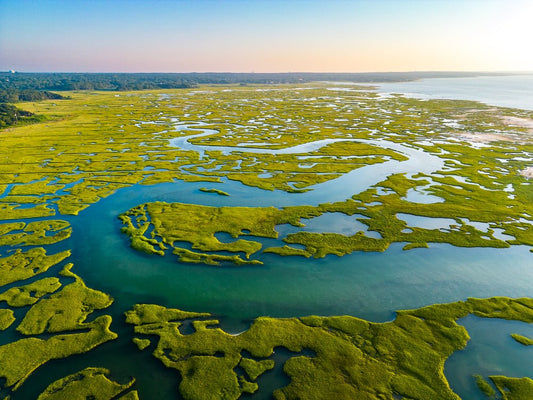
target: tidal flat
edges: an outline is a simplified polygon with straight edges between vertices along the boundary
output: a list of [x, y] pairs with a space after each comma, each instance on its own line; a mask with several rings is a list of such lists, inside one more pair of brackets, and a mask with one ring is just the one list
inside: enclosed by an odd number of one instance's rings
[[[209, 86], [189, 89], [129, 92], [68, 92], [69, 99], [18, 104], [20, 108], [47, 117], [43, 122], [0, 130], [0, 398], [86, 398], [110, 399], [223, 398], [296, 398], [441, 399], [529, 398], [533, 375], [507, 376], [505, 364], [496, 373], [469, 359], [469, 369], [445, 361], [469, 345], [469, 333], [460, 323], [467, 315], [532, 324], [533, 188], [528, 172], [533, 159], [533, 138], [530, 126], [512, 121], [533, 121], [533, 112], [461, 100], [425, 100], [377, 93], [373, 88], [353, 85], [348, 88], [319, 84], [243, 86]], [[502, 352], [512, 345], [527, 353], [533, 333], [513, 331], [495, 346]]]

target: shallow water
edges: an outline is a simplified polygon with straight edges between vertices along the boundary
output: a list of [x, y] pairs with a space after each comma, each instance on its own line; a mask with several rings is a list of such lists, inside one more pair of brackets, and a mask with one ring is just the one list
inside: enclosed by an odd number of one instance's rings
[[325, 213], [317, 217], [309, 219], [303, 218], [299, 221], [306, 226], [301, 228], [286, 224], [280, 226], [276, 226], [276, 230], [280, 233], [280, 239], [291, 233], [295, 233], [299, 231], [313, 232], [318, 233], [337, 233], [347, 236], [351, 236], [360, 231], [364, 231], [366, 236], [376, 237], [376, 233], [380, 237], [379, 232], [368, 232], [368, 226], [358, 220], [359, 219], [368, 219], [364, 216], [359, 214], [349, 215], [351, 216], [338, 212], [334, 212], [330, 213]]
[[450, 229], [450, 225], [457, 225], [457, 221], [453, 219], [447, 218], [437, 218], [420, 216], [408, 214], [401, 213], [397, 213], [396, 215], [398, 219], [405, 221], [409, 227], [416, 227], [430, 230], [435, 229], [441, 229], [439, 230]]
[[[198, 305], [206, 305], [201, 309], [227, 315], [227, 311], [239, 318], [251, 318], [264, 314], [255, 310], [251, 303], [264, 303], [262, 307], [267, 315], [288, 316], [295, 310], [301, 310], [298, 315], [309, 313], [371, 315], [380, 320], [387, 319], [395, 308], [416, 307], [434, 302], [451, 301], [469, 296], [514, 295], [526, 295], [531, 286], [526, 276], [533, 276], [533, 272], [528, 267], [531, 256], [527, 248], [515, 246], [508, 249], [464, 249], [445, 244], [430, 245], [430, 249], [417, 249], [406, 252], [401, 250], [402, 244], [396, 244], [384, 253], [370, 253], [358, 252], [341, 258], [332, 256], [317, 260], [294, 257], [289, 258], [264, 254], [259, 257], [266, 265], [222, 268], [177, 263], [174, 256], [162, 257], [145, 255], [129, 249], [129, 239], [119, 232], [121, 224], [115, 216], [131, 207], [154, 198], [172, 201], [209, 205], [244, 205], [246, 197], [213, 196], [194, 190], [203, 183], [164, 184], [176, 187], [175, 191], [167, 190], [163, 196], [152, 191], [153, 187], [122, 189], [115, 195], [83, 211], [83, 218], [74, 220], [74, 243], [84, 244], [73, 249], [77, 268], [83, 268], [81, 275], [88, 280], [95, 279], [96, 287], [111, 286], [116, 292], [124, 279], [128, 282], [127, 289], [150, 297], [156, 287], [158, 295], [165, 298], [164, 304], [173, 304], [185, 309], [199, 310]], [[379, 296], [388, 307], [379, 306], [363, 307], [342, 303], [341, 299], [346, 296], [349, 302], [360, 296], [363, 303], [374, 297], [376, 288], [364, 289], [372, 282], [380, 282]], [[422, 302], [413, 301], [413, 296], [402, 300], [401, 292], [417, 282], [425, 282], [429, 285]], [[257, 201], [266, 205], [278, 202], [285, 197], [298, 199], [301, 194], [271, 193], [273, 197]], [[438, 276], [451, 284], [434, 288], [430, 285]], [[231, 299], [235, 299], [243, 313], [225, 306]], [[237, 183], [241, 190], [262, 193], [259, 189], [249, 188]], [[383, 284], [391, 280], [391, 274], [395, 275], [393, 288]], [[198, 286], [203, 286], [202, 293], [193, 294]], [[509, 272], [509, 267], [521, 273], [514, 275]], [[321, 288], [323, 279], [332, 284]], [[309, 291], [309, 284], [316, 285], [315, 290]], [[175, 290], [177, 284], [185, 286], [180, 290]], [[217, 299], [211, 306], [208, 299]], [[384, 299], [396, 297], [391, 303]], [[498, 278], [491, 281], [487, 275]], [[348, 221], [347, 217], [341, 217], [341, 221]], [[482, 266], [483, 274], [476, 268]], [[414, 269], [418, 278], [413, 277]], [[83, 225], [76, 225], [83, 220]]]
[[533, 325], [522, 322], [480, 318], [472, 315], [457, 321], [467, 329], [471, 338], [466, 348], [453, 354], [447, 361], [445, 365], [445, 372], [454, 391], [464, 399], [483, 400], [487, 399], [476, 386], [475, 380], [471, 375], [480, 375], [489, 382], [488, 376], [495, 375], [501, 375], [518, 378], [531, 375], [533, 371], [533, 346], [525, 346], [515, 341], [510, 335], [514, 333], [533, 338]]
[[[531, 296], [533, 273], [529, 248], [517, 246], [506, 249], [480, 248], [458, 248], [445, 244], [431, 244], [429, 249], [402, 250], [403, 243], [394, 244], [384, 253], [357, 252], [343, 257], [331, 256], [318, 260], [263, 254], [258, 257], [265, 265], [222, 268], [178, 263], [175, 256], [149, 256], [131, 249], [128, 238], [120, 232], [121, 223], [115, 216], [142, 202], [158, 200], [210, 205], [249, 205], [253, 206], [301, 204], [307, 194], [289, 194], [281, 191], [265, 192], [233, 181], [222, 185], [232, 196], [215, 196], [197, 191], [206, 183], [178, 183], [138, 186], [124, 189], [81, 212], [79, 218], [71, 218], [75, 233], [70, 240], [76, 272], [82, 276], [88, 285], [111, 294], [115, 299], [114, 305], [105, 311], [114, 317], [112, 329], [123, 334], [118, 341], [107, 343], [88, 357], [78, 357], [80, 365], [87, 360], [108, 367], [119, 377], [143, 374], [138, 386], [148, 385], [141, 391], [150, 398], [167, 398], [175, 395], [176, 375], [164, 370], [156, 359], [148, 360], [147, 351], [140, 352], [128, 341], [131, 337], [131, 327], [124, 326], [122, 313], [136, 303], [153, 303], [189, 310], [210, 312], [221, 317], [223, 328], [232, 333], [242, 332], [256, 316], [288, 317], [310, 315], [352, 315], [375, 321], [393, 320], [396, 309], [416, 308], [434, 303], [451, 302], [472, 297], [489, 297], [497, 295], [516, 297]], [[458, 392], [471, 399], [477, 389], [462, 378], [466, 370], [483, 368], [484, 360], [466, 355], [464, 361], [447, 363], [446, 370]], [[49, 382], [50, 376], [40, 371], [30, 381], [38, 388]], [[78, 364], [69, 360], [52, 363], [61, 371], [68, 371]], [[155, 375], [155, 371], [161, 371], [161, 385], [148, 384], [144, 378]], [[335, 222], [337, 229], [346, 233], [350, 226], [344, 216]], [[264, 382], [270, 388], [278, 387], [275, 373]], [[266, 247], [274, 244], [274, 239], [259, 239]], [[327, 220], [318, 220], [317, 225], [322, 227]], [[506, 364], [501, 367], [505, 375]]]

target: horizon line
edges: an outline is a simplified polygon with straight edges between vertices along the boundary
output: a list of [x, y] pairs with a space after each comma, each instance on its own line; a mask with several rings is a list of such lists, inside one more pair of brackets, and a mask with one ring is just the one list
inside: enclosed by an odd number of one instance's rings
[[409, 73], [472, 73], [495, 74], [533, 74], [533, 70], [416, 70], [394, 71], [371, 71], [349, 72], [313, 71], [289, 71], [283, 72], [231, 71], [205, 71], [201, 72], [195, 71], [180, 72], [158, 71], [35, 71], [24, 71], [12, 69], [0, 71], [0, 73], [47, 73], [51, 74], [55, 73], [74, 74], [200, 74], [277, 74], [281, 75], [294, 74], [386, 74]]

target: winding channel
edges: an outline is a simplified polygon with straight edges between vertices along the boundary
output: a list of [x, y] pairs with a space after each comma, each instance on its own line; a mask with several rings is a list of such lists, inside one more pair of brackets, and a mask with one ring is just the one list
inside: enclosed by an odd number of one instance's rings
[[202, 159], [207, 151], [219, 151], [226, 155], [237, 152], [242, 153], [271, 154], [300, 154], [305, 155], [333, 143], [342, 142], [358, 142], [377, 146], [399, 152], [409, 158], [405, 161], [389, 160], [383, 163], [373, 164], [358, 168], [342, 175], [338, 178], [310, 186], [311, 191], [306, 193], [299, 199], [312, 203], [318, 201], [336, 201], [350, 197], [355, 194], [366, 190], [384, 180], [389, 176], [396, 173], [418, 173], [429, 174], [441, 170], [445, 165], [445, 160], [421, 150], [398, 143], [382, 139], [345, 139], [335, 138], [318, 140], [281, 149], [272, 149], [259, 147], [197, 145], [190, 142], [191, 139], [219, 134], [218, 130], [202, 128], [206, 123], [201, 122], [187, 123], [177, 122], [174, 127], [178, 131], [194, 130], [201, 132], [168, 140], [170, 146], [186, 150], [197, 151]]

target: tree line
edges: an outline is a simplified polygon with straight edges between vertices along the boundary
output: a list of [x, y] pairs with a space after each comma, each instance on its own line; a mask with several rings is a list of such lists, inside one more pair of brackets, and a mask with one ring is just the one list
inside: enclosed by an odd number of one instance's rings
[[33, 113], [20, 109], [12, 105], [3, 103], [0, 106], [0, 129], [2, 129], [14, 125], [21, 125], [43, 121], [45, 117], [33, 114]]
[[39, 101], [49, 99], [64, 99], [65, 97], [59, 94], [48, 91], [43, 91], [28, 89], [6, 89], [0, 89], [0, 103], [14, 103], [22, 101]]
[[341, 81], [370, 83], [408, 81], [424, 78], [447, 77], [461, 77], [485, 75], [496, 75], [487, 73], [473, 72], [397, 72], [375, 73], [20, 73], [0, 72], [0, 90], [14, 89], [19, 90], [57, 91], [80, 90], [115, 90], [119, 91], [157, 89], [188, 88], [203, 84], [268, 84], [301, 83], [316, 81]]

